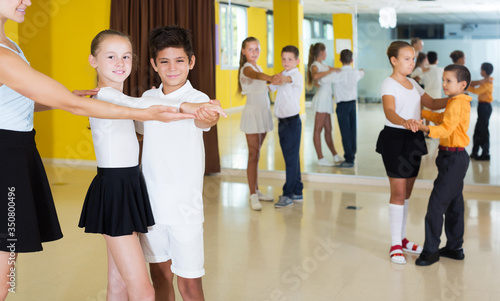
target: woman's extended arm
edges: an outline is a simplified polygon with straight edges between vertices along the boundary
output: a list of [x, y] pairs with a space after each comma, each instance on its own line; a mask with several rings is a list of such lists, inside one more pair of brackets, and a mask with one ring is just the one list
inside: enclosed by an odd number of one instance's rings
[[18, 55], [7, 49], [0, 49], [0, 82], [10, 87], [10, 88], [23, 95], [46, 107], [56, 108], [65, 110], [76, 115], [90, 116], [99, 118], [120, 119], [130, 119], [142, 121], [151, 120], [171, 121], [189, 118], [193, 118], [193, 116], [188, 114], [177, 113], [177, 109], [163, 106], [156, 106], [146, 109], [139, 109], [123, 107], [93, 99], [86, 99], [82, 101], [82, 98], [74, 95], [58, 82], [32, 68], [23, 60]]

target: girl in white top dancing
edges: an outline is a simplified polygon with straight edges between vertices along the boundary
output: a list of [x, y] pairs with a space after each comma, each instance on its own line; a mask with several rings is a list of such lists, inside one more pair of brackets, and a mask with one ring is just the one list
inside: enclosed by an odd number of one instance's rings
[[247, 97], [244, 109], [242, 113], [240, 128], [246, 135], [248, 150], [247, 176], [250, 192], [250, 205], [253, 210], [261, 210], [262, 206], [258, 200], [269, 201], [273, 201], [272, 197], [261, 193], [258, 189], [258, 163], [260, 155], [260, 150], [267, 133], [273, 130], [273, 122], [270, 108], [269, 91], [266, 83], [272, 82], [276, 83], [282, 78], [279, 74], [272, 76], [264, 74], [262, 68], [256, 64], [260, 54], [260, 45], [258, 40], [253, 37], [248, 37], [242, 43], [240, 58], [239, 81], [238, 92]]
[[[335, 166], [323, 156], [321, 144], [321, 133], [324, 128], [325, 141], [332, 154], [335, 163], [341, 162], [342, 158], [338, 155], [334, 145], [332, 134], [332, 127], [331, 114], [333, 114], [333, 93], [331, 84], [322, 84], [318, 89], [312, 100], [312, 109], [315, 114], [315, 118], [313, 139], [314, 145], [318, 158], [318, 166]], [[324, 63], [326, 56], [326, 46], [322, 43], [317, 43], [310, 46], [308, 67], [307, 74], [307, 88], [311, 89], [313, 85], [318, 86], [318, 80], [327, 75], [340, 69], [331, 67]]]

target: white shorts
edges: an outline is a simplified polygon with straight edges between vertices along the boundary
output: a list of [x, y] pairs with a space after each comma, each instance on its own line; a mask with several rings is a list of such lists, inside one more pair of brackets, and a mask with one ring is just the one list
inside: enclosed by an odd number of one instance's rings
[[139, 233], [140, 241], [146, 262], [151, 263], [158, 263], [172, 260], [171, 270], [175, 274], [184, 278], [200, 278], [205, 274], [204, 265], [203, 224], [185, 225], [170, 225], [156, 224], [148, 229], [148, 233]]

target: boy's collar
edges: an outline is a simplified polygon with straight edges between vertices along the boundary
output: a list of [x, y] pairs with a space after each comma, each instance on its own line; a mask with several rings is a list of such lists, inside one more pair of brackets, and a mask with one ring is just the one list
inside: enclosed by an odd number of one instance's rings
[[160, 96], [169, 96], [174, 95], [178, 93], [180, 93], [187, 88], [188, 88], [192, 87], [189, 80], [186, 80], [185, 84], [176, 90], [171, 92], [167, 94], [166, 95], [163, 91], [163, 83], [161, 84], [160, 85], [158, 89], [160, 94]]

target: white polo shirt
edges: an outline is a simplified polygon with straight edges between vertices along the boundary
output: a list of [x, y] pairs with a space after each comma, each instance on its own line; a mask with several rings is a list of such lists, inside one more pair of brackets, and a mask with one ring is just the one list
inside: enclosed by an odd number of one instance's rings
[[[144, 121], [144, 139], [142, 159], [142, 168], [150, 198], [153, 213], [157, 224], [172, 225], [183, 225], [200, 223], [204, 222], [202, 193], [205, 159], [202, 130], [196, 126], [193, 119], [189, 119], [166, 123], [155, 121]], [[166, 95], [162, 91], [162, 84], [159, 88], [146, 91], [142, 96], [155, 96], [170, 101], [196, 103], [209, 102], [209, 97], [203, 93], [194, 89], [188, 80], [180, 89]]]
[[275, 116], [278, 118], [285, 118], [290, 117], [296, 115], [300, 113], [300, 98], [302, 94], [304, 82], [303, 77], [298, 68], [295, 68], [288, 71], [283, 71], [282, 74], [285, 77], [289, 76], [293, 79], [291, 83], [285, 83], [279, 86], [273, 85], [268, 85], [272, 92], [273, 91], [278, 90], [274, 106]]

